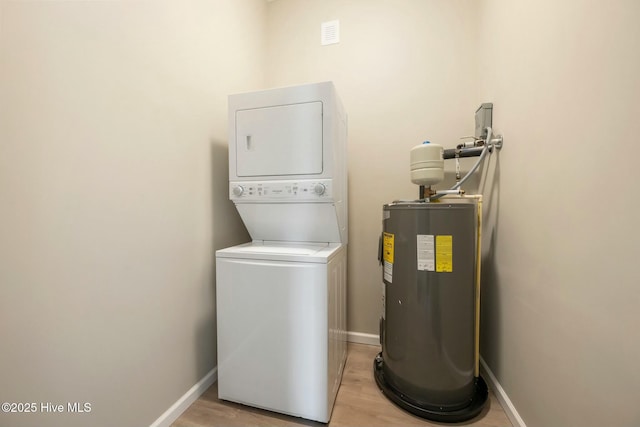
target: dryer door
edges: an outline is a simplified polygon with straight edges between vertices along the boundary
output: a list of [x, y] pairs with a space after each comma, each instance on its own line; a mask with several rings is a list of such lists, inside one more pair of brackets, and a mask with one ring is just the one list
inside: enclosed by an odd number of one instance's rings
[[321, 174], [323, 170], [322, 102], [308, 102], [295, 104], [240, 110], [236, 112], [236, 167], [238, 176], [242, 177]]

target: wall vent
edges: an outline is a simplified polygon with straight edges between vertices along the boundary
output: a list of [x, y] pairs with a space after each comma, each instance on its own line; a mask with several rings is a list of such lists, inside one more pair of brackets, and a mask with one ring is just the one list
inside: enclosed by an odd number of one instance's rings
[[339, 20], [332, 20], [334, 21], [323, 22], [321, 25], [321, 45], [327, 45], [332, 44], [339, 43]]

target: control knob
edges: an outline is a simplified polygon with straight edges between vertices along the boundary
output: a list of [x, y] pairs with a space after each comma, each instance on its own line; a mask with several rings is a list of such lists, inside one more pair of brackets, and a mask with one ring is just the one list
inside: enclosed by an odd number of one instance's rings
[[244, 188], [241, 186], [237, 186], [233, 188], [233, 194], [238, 197], [241, 196], [244, 192]]
[[320, 183], [319, 183], [314, 186], [314, 192], [318, 195], [323, 195], [325, 192], [326, 188], [324, 184]]

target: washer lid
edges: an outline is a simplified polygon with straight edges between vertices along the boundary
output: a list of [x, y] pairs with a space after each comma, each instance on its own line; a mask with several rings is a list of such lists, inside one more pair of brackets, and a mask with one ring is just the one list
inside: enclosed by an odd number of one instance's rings
[[216, 257], [281, 261], [304, 262], [327, 263], [339, 250], [344, 245], [337, 243], [308, 243], [280, 242], [256, 240], [252, 242], [216, 251]]

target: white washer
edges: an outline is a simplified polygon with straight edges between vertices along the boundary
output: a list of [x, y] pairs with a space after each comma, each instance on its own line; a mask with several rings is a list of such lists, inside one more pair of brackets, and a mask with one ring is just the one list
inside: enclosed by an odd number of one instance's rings
[[346, 289], [346, 246], [341, 244], [298, 244], [275, 242], [253, 242], [217, 251], [217, 310], [219, 322], [225, 322], [218, 330], [218, 364], [219, 398], [321, 422], [328, 422], [341, 379], [346, 349], [345, 315]]
[[322, 422], [329, 422], [346, 358], [346, 282], [348, 227], [347, 201], [346, 116], [331, 81], [229, 96], [229, 194], [254, 242], [216, 251], [216, 283], [218, 346], [218, 395], [222, 399]]

